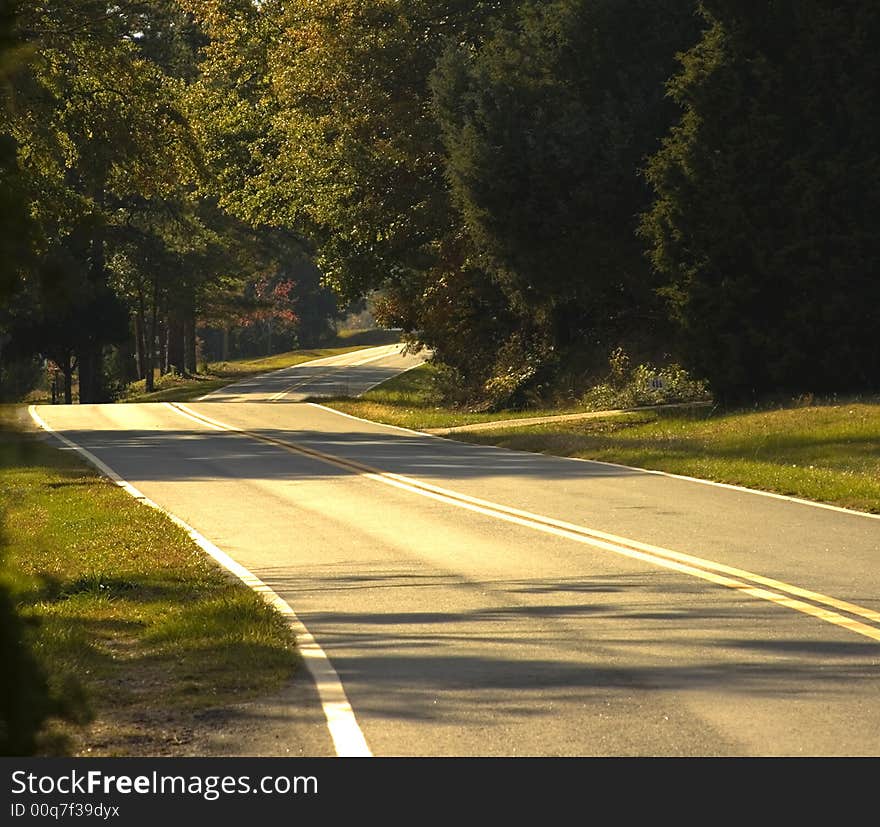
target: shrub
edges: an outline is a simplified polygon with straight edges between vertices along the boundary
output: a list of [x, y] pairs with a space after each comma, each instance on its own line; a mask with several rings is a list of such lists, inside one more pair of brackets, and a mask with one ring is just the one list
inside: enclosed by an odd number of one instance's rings
[[618, 348], [609, 356], [609, 372], [607, 378], [586, 392], [580, 402], [590, 410], [603, 410], [640, 407], [650, 405], [705, 401], [709, 401], [711, 397], [704, 382], [693, 378], [678, 364], [672, 364], [658, 368], [649, 364], [640, 364], [630, 369], [630, 359], [623, 349]]

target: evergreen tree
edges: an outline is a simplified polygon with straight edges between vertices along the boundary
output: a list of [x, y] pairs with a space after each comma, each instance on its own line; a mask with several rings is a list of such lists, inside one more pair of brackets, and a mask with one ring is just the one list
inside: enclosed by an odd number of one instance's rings
[[643, 224], [654, 265], [668, 282], [667, 293], [680, 323], [686, 365], [709, 381], [717, 397], [737, 403], [780, 392], [858, 392], [880, 388], [880, 340], [876, 328], [880, 291], [880, 230], [876, 218], [880, 205], [880, 78], [880, 7], [870, 0], [772, 0], [759, 6], [724, 0], [705, 0], [701, 6], [709, 27], [698, 45], [688, 52], [670, 90], [685, 112], [650, 165], [649, 176], [657, 197]]
[[443, 131], [447, 167], [456, 202], [483, 263], [503, 289], [521, 318], [540, 330], [554, 350], [599, 348], [605, 355], [613, 346], [657, 340], [663, 316], [636, 233], [638, 215], [650, 202], [650, 191], [640, 173], [645, 157], [656, 150], [677, 113], [665, 96], [665, 82], [674, 69], [674, 54], [696, 41], [699, 28], [689, 0], [556, 0], [551, 3], [526, 2], [514, 20], [499, 26], [479, 50], [451, 48], [433, 76], [435, 110]]

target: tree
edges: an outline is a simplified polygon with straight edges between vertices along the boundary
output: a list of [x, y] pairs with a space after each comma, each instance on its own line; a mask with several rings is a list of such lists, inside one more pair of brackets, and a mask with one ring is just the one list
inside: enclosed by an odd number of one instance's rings
[[[54, 709], [45, 674], [31, 650], [26, 622], [19, 616], [10, 585], [4, 571], [3, 539], [0, 533], [0, 661], [3, 665], [0, 675], [0, 756], [29, 755], [34, 751], [37, 734], [44, 720]], [[8, 135], [0, 135], [0, 213], [3, 217], [0, 227], [0, 298], [4, 303], [15, 290], [20, 276], [20, 269], [30, 258], [29, 238], [31, 226], [21, 193], [23, 188], [16, 160], [16, 144]], [[0, 124], [7, 114], [6, 73], [13, 69], [18, 44], [13, 36], [17, 4], [0, 0], [0, 82], [3, 92], [0, 96]], [[0, 334], [6, 336], [1, 327]]]
[[[383, 289], [387, 322], [402, 318], [413, 339], [454, 360], [462, 372], [478, 367], [477, 385], [491, 366], [490, 354], [498, 340], [499, 315], [472, 313], [467, 308], [485, 305], [486, 293], [493, 292], [493, 304], [504, 304], [503, 296], [469, 260], [459, 219], [451, 204], [442, 159], [440, 133], [432, 113], [428, 78], [447, 39], [470, 42], [478, 38], [488, 19], [508, 5], [496, 2], [351, 0], [289, 4], [273, 1], [259, 4], [192, 1], [189, 6], [211, 36], [199, 82], [191, 90], [192, 109], [222, 205], [255, 226], [282, 227], [300, 237], [343, 307], [377, 288]], [[442, 321], [451, 300], [462, 308], [462, 324], [451, 326]], [[465, 338], [455, 343], [434, 338], [454, 331]], [[458, 359], [468, 347], [488, 349]]]
[[[91, 0], [73, 4], [51, 2], [25, 5], [16, 25], [18, 38], [29, 43], [29, 60], [10, 76], [12, 104], [5, 130], [18, 144], [18, 165], [39, 231], [36, 258], [19, 298], [43, 304], [36, 306], [19, 300], [23, 313], [16, 324], [20, 348], [29, 343], [45, 356], [57, 349], [65, 354], [62, 369], [69, 374], [74, 357], [78, 369], [80, 402], [101, 401], [108, 397], [102, 377], [105, 347], [125, 338], [117, 322], [122, 307], [111, 289], [109, 263], [117, 221], [127, 216], [131, 202], [150, 203], [186, 196], [197, 179], [198, 150], [178, 103], [183, 83], [143, 56], [138, 40], [151, 41], [141, 29], [149, 3], [137, 4], [143, 13], [131, 16], [132, 5], [113, 7]], [[37, 335], [43, 330], [52, 340]]]
[[664, 83], [673, 70], [675, 53], [696, 40], [697, 28], [691, 2], [682, 0], [557, 0], [551, 3], [525, 3], [514, 20], [496, 28], [478, 50], [453, 44], [432, 76], [435, 111], [442, 128], [449, 179], [466, 228], [483, 263], [508, 296], [513, 309], [545, 339], [549, 351], [574, 352], [579, 360], [592, 348], [606, 354], [613, 346], [658, 340], [664, 317], [636, 234], [638, 214], [648, 206], [651, 194], [640, 172], [644, 157], [656, 149], [676, 112], [665, 96]]
[[68, 404], [73, 400], [73, 372], [79, 371], [81, 401], [106, 401], [101, 357], [104, 344], [123, 341], [127, 335], [127, 310], [107, 284], [93, 277], [89, 258], [95, 231], [85, 221], [45, 251], [25, 285], [10, 302], [8, 328], [12, 338], [6, 350], [14, 357], [23, 358], [35, 353], [51, 360], [63, 372], [64, 398]]
[[751, 6], [724, 0], [707, 0], [701, 5], [708, 27], [701, 41], [684, 56], [682, 70], [669, 87], [684, 114], [651, 162], [648, 175], [657, 197], [643, 222], [653, 264], [667, 282], [667, 294], [679, 322], [687, 367], [708, 379], [716, 397], [732, 402], [750, 401], [766, 394], [876, 391], [880, 374], [880, 338], [876, 334], [876, 309], [880, 304], [880, 280], [876, 277], [880, 235], [875, 217], [880, 207], [880, 57], [875, 47], [880, 31], [880, 8], [863, 0], [772, 0], [757, 13]]
[[15, 37], [15, 22], [18, 3], [2, 0], [0, 7], [0, 213], [3, 217], [0, 227], [0, 299], [5, 299], [13, 293], [19, 284], [23, 271], [32, 260], [32, 249], [34, 228], [28, 212], [25, 185], [17, 163], [18, 144], [5, 128], [8, 123], [11, 113], [9, 78], [21, 63], [23, 58], [21, 45]]

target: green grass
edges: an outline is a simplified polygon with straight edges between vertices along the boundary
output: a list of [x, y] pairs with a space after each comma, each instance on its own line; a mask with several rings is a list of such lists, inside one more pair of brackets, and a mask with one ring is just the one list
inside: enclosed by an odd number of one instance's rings
[[141, 504], [70, 455], [27, 433], [24, 408], [7, 406], [0, 410], [0, 504], [4, 521], [0, 555], [21, 614], [35, 623], [34, 646], [54, 693], [73, 714], [48, 723], [42, 739], [44, 754], [86, 753], [99, 733], [104, 754], [126, 754], [126, 744], [149, 738], [160, 722], [270, 693], [290, 678], [298, 662], [293, 636], [283, 619], [252, 591], [232, 580], [164, 515]]
[[349, 414], [384, 423], [419, 430], [439, 428], [517, 418], [525, 418], [555, 414], [585, 412], [586, 408], [573, 406], [565, 408], [546, 409], [504, 410], [489, 413], [447, 408], [442, 405], [436, 385], [437, 368], [430, 364], [423, 364], [387, 381], [357, 398], [342, 397], [317, 399], [320, 403]]
[[465, 441], [562, 456], [588, 458], [750, 487], [880, 514], [880, 402], [856, 402], [759, 411], [719, 413], [710, 410], [646, 412], [621, 417], [462, 434], [458, 437]]

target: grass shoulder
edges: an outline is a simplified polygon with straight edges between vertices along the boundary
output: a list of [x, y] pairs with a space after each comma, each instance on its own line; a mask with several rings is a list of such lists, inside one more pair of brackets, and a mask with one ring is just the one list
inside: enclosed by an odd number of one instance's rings
[[442, 404], [436, 381], [438, 369], [430, 363], [425, 363], [393, 378], [356, 398], [346, 397], [316, 398], [315, 401], [351, 415], [387, 424], [418, 430], [424, 430], [498, 421], [508, 419], [581, 412], [585, 408], [574, 405], [565, 408], [514, 410], [501, 410], [489, 412], [472, 411], [461, 408], [451, 408]]
[[655, 411], [575, 423], [561, 423], [456, 435], [465, 441], [562, 456], [592, 459], [684, 475], [802, 498], [873, 513], [880, 513], [880, 402], [853, 402], [848, 403], [758, 411], [723, 412], [699, 409], [688, 413]]
[[4, 517], [0, 559], [19, 614], [28, 622], [31, 646], [48, 680], [57, 715], [47, 720], [40, 737], [41, 754], [136, 755], [176, 754], [194, 735], [194, 723], [201, 715], [278, 691], [290, 678], [299, 663], [293, 636], [284, 619], [249, 589], [234, 581], [201, 551], [182, 530], [162, 514], [139, 503], [71, 455], [52, 447], [27, 429], [25, 408], [8, 406], [0, 410], [0, 503]]
[[[872, 397], [859, 400], [802, 401], [755, 410], [724, 411], [711, 407], [688, 410], [648, 410], [570, 422], [555, 422], [454, 434], [455, 439], [532, 452], [605, 461], [748, 487], [880, 514], [880, 399]], [[383, 384], [358, 399], [336, 399], [324, 403], [347, 413], [388, 424], [423, 430], [511, 419], [583, 412], [578, 407], [477, 413], [444, 408], [437, 397], [431, 365], [424, 365]]]

